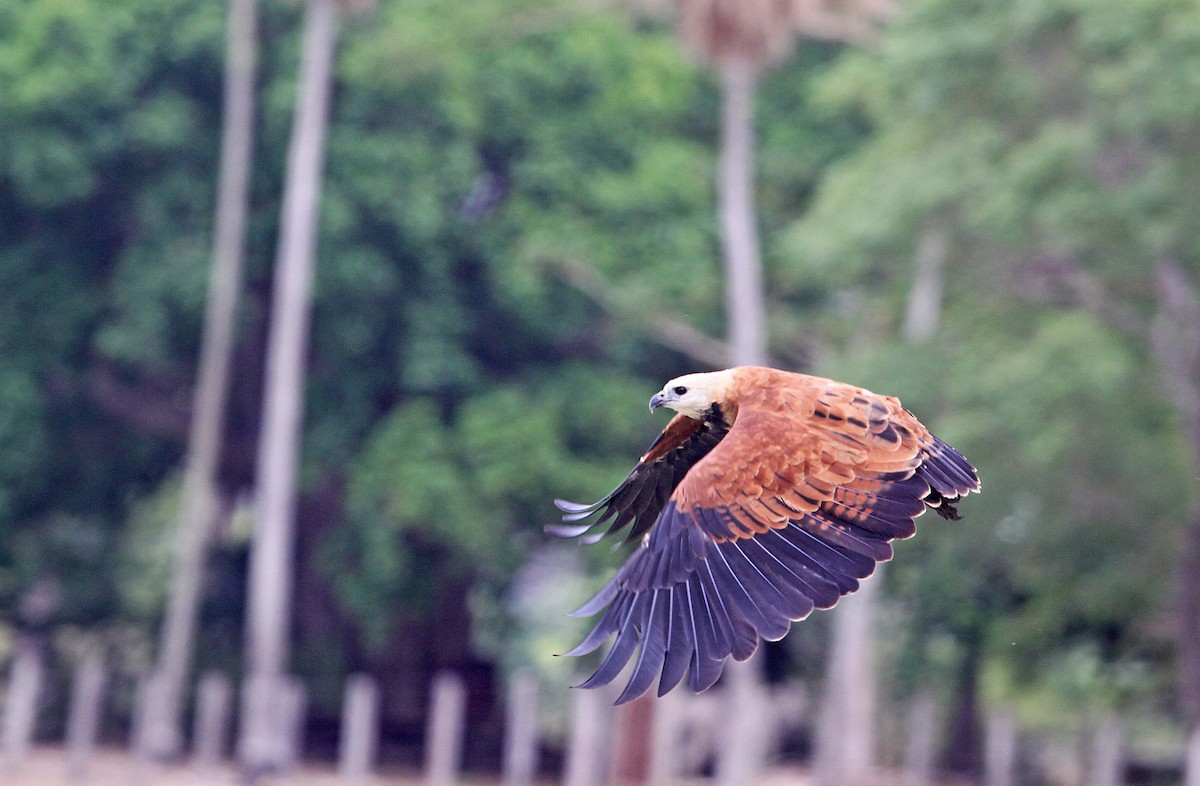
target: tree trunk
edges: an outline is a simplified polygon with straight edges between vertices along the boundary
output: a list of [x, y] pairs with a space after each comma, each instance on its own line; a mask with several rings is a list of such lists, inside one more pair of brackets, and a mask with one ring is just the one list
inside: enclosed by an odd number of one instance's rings
[[230, 0], [227, 24], [224, 109], [212, 268], [192, 415], [170, 595], [162, 627], [155, 676], [160, 689], [152, 691], [141, 726], [147, 735], [143, 742], [145, 753], [157, 759], [173, 758], [181, 754], [183, 702], [190, 669], [200, 603], [204, 559], [216, 511], [215, 477], [221, 452], [230, 363], [233, 350], [238, 297], [243, 266], [245, 229], [252, 155], [256, 64], [256, 0]]
[[937, 223], [933, 223], [922, 232], [918, 240], [914, 255], [914, 269], [912, 283], [907, 302], [902, 334], [906, 341], [913, 343], [927, 342], [933, 338], [939, 326], [944, 294], [944, 274], [949, 252], [949, 235], [945, 228]]
[[1200, 516], [1193, 516], [1184, 533], [1184, 542], [1179, 559], [1176, 596], [1178, 672], [1180, 704], [1188, 724], [1193, 730], [1200, 730]]
[[833, 635], [825, 671], [825, 689], [817, 733], [816, 782], [822, 786], [856, 786], [869, 782], [874, 763], [876, 693], [873, 630], [877, 595], [882, 576], [877, 575], [864, 582], [858, 591], [839, 602], [833, 621]]
[[276, 262], [271, 324], [268, 345], [264, 410], [256, 477], [256, 528], [251, 550], [246, 637], [246, 674], [266, 687], [246, 693], [240, 753], [247, 772], [277, 769], [283, 764], [275, 758], [286, 746], [275, 744], [280, 731], [272, 716], [271, 692], [281, 685], [287, 662], [290, 629], [295, 496], [302, 418], [305, 365], [311, 309], [311, 285], [320, 187], [339, 6], [335, 0], [309, 0], [306, 6], [300, 78], [290, 146]]
[[763, 275], [758, 242], [754, 190], [755, 166], [755, 136], [753, 120], [753, 95], [757, 75], [755, 66], [749, 58], [732, 56], [719, 63], [718, 70], [722, 94], [721, 146], [717, 187], [721, 236], [726, 284], [727, 321], [734, 364], [742, 365], [764, 364], [767, 360], [767, 345]]
[[980, 773], [982, 764], [981, 754], [984, 743], [984, 732], [981, 726], [979, 700], [983, 652], [983, 631], [976, 625], [966, 637], [962, 645], [964, 649], [953, 694], [956, 698], [951, 714], [945, 759], [947, 766], [952, 772], [974, 776]]
[[[1151, 344], [1166, 389], [1183, 425], [1194, 466], [1200, 467], [1200, 295], [1177, 260], [1165, 257], [1155, 264], [1155, 279], [1159, 308], [1152, 327]], [[1179, 560], [1176, 592], [1177, 646], [1180, 704], [1194, 738], [1200, 728], [1200, 516], [1194, 513], [1185, 531]], [[1200, 773], [1188, 772], [1188, 783], [1200, 782]], [[1194, 765], [1189, 758], [1189, 769]]]
[[746, 662], [727, 662], [722, 682], [724, 689], [724, 710], [729, 721], [728, 743], [718, 746], [714, 783], [718, 786], [749, 786], [761, 780], [767, 756], [767, 748], [773, 726], [769, 701], [762, 674], [762, 657], [757, 654]]
[[[876, 692], [873, 627], [885, 565], [881, 564], [871, 578], [865, 581], [856, 593], [840, 602], [834, 614], [833, 636], [826, 674], [826, 686], [818, 735], [818, 778], [823, 784], [860, 783], [869, 780], [874, 763]], [[939, 328], [944, 291], [944, 275], [949, 249], [949, 239], [944, 228], [934, 222], [923, 232], [915, 248], [912, 280], [901, 333], [904, 341], [915, 345], [931, 340]]]
[[935, 781], [935, 770], [938, 740], [939, 715], [936, 695], [930, 687], [924, 685], [910, 700], [905, 717], [907, 739], [906, 741], [904, 767], [905, 771], [904, 783], [908, 786], [932, 786]]
[[[721, 136], [717, 190], [720, 232], [725, 273], [728, 341], [734, 365], [759, 365], [768, 363], [765, 296], [755, 205], [755, 134], [753, 114], [753, 96], [759, 69], [750, 57], [730, 55], [716, 64], [722, 97]], [[744, 663], [729, 662], [726, 666], [726, 676], [722, 679], [733, 733], [718, 755], [716, 779], [721, 784], [755, 783], [764, 764], [765, 754], [761, 725], [762, 659], [758, 654]]]

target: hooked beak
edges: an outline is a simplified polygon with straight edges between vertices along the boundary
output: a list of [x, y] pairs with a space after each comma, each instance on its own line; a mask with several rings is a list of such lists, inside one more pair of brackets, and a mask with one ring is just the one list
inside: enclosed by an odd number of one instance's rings
[[649, 408], [651, 412], [664, 405], [666, 398], [663, 392], [658, 392], [649, 400]]

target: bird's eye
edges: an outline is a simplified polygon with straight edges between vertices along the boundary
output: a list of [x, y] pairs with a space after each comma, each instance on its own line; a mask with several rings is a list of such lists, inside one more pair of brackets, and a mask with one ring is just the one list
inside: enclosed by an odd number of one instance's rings
[[677, 395], [683, 395], [687, 393], [688, 389], [684, 386], [677, 386], [673, 388], [673, 392]]

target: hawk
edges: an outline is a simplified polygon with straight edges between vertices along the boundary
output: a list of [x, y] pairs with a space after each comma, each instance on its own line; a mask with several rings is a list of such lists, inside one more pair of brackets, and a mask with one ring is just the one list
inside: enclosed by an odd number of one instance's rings
[[[627, 541], [641, 539], [640, 545], [604, 587], [572, 615], [602, 615], [587, 637], [566, 655], [579, 656], [596, 650], [613, 634], [616, 639], [594, 674], [580, 686], [590, 688], [610, 683], [637, 652], [632, 674], [617, 704], [639, 697], [657, 678], [660, 697], [684, 680], [692, 691], [701, 692], [717, 681], [727, 658], [749, 659], [762, 640], [777, 641], [815, 608], [829, 608], [893, 555], [890, 540], [914, 535], [916, 518], [930, 508], [946, 519], [958, 519], [958, 499], [981, 488], [976, 470], [960, 453], [930, 433], [897, 399], [829, 379], [760, 367], [739, 367], [676, 377], [650, 399], [650, 410], [664, 406], [677, 412], [622, 483], [596, 503], [584, 505], [556, 499], [565, 523], [547, 528], [552, 534], [592, 542], [628, 527]], [[610, 521], [605, 532], [591, 533], [594, 527]]]

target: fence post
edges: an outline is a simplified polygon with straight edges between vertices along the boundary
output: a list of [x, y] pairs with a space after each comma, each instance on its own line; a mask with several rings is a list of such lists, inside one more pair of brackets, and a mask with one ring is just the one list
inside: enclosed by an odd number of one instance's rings
[[430, 786], [450, 786], [456, 781], [461, 765], [466, 690], [460, 676], [450, 672], [441, 672], [435, 676], [432, 686], [430, 715], [427, 730], [425, 765], [426, 783]]
[[285, 747], [282, 763], [285, 770], [291, 770], [297, 767], [302, 759], [307, 705], [307, 694], [305, 686], [297, 677], [285, 676], [281, 681], [281, 690], [280, 701], [285, 733], [283, 739]]
[[202, 676], [198, 684], [193, 733], [193, 754], [196, 765], [202, 769], [214, 769], [223, 757], [229, 736], [228, 731], [232, 700], [232, 685], [228, 676], [218, 671], [209, 671]]
[[164, 693], [167, 689], [163, 673], [156, 671], [151, 671], [140, 676], [137, 681], [135, 690], [132, 725], [130, 732], [130, 745], [135, 758], [140, 765], [150, 762], [157, 735], [161, 734], [161, 730], [152, 729], [147, 721], [154, 718], [154, 709], [165, 705]]
[[609, 759], [609, 782], [615, 786], [643, 786], [648, 783], [652, 753], [654, 719], [657, 699], [651, 694], [643, 694], [630, 702], [614, 708], [614, 732]]
[[908, 733], [905, 752], [905, 776], [908, 786], [930, 786], [933, 782], [935, 757], [936, 757], [938, 716], [936, 699], [932, 692], [927, 689], [921, 689], [911, 700], [908, 706], [908, 716], [906, 724]]
[[2, 752], [4, 770], [11, 772], [16, 771], [24, 763], [33, 735], [42, 682], [41, 650], [33, 645], [19, 644], [11, 665], [0, 735], [0, 748]]
[[563, 785], [568, 786], [599, 786], [604, 780], [606, 767], [612, 711], [609, 702], [613, 699], [608, 690], [574, 689], [572, 693], [572, 713]]
[[648, 780], [650, 786], [667, 786], [675, 781], [683, 774], [681, 750], [681, 734], [683, 727], [685, 707], [682, 705], [692, 697], [681, 689], [670, 692], [657, 700], [653, 719]]
[[1122, 779], [1122, 730], [1120, 720], [1114, 712], [1106, 711], [1101, 716], [1093, 735], [1090, 780], [1090, 786], [1120, 786]]
[[[252, 675], [246, 679], [242, 689], [243, 718], [254, 718], [258, 721], [249, 728], [243, 728], [239, 736], [238, 757], [242, 764], [243, 777], [255, 778], [268, 773], [286, 770], [295, 766], [302, 753], [305, 705], [305, 693], [303, 685], [295, 677], [268, 675]], [[253, 707], [262, 711], [252, 714], [246, 707]]]
[[99, 727], [105, 684], [104, 662], [98, 653], [90, 653], [77, 669], [73, 682], [66, 731], [66, 742], [68, 765], [68, 776], [70, 780], [79, 780], [84, 777], [90, 763]]
[[1184, 786], [1200, 786], [1200, 723], [1191, 728], [1187, 741], [1185, 761]]
[[509, 688], [506, 715], [503, 768], [505, 786], [531, 786], [537, 773], [538, 765], [538, 684], [535, 675], [521, 671], [513, 676]]
[[986, 718], [985, 747], [985, 786], [1015, 786], [1016, 780], [1017, 736], [1017, 727], [1015, 717], [1012, 711], [1006, 708], [997, 708], [989, 711]]
[[339, 775], [349, 784], [364, 784], [373, 770], [377, 748], [379, 713], [379, 691], [375, 679], [363, 674], [356, 674], [349, 677], [345, 687], [339, 748]]
[[731, 662], [726, 665], [725, 688], [723, 695], [727, 716], [736, 735], [734, 744], [723, 745], [717, 748], [716, 782], [721, 786], [749, 786], [759, 780], [766, 758], [766, 739], [772, 724], [769, 717], [772, 709], [767, 702], [761, 675], [761, 657], [742, 662]]

